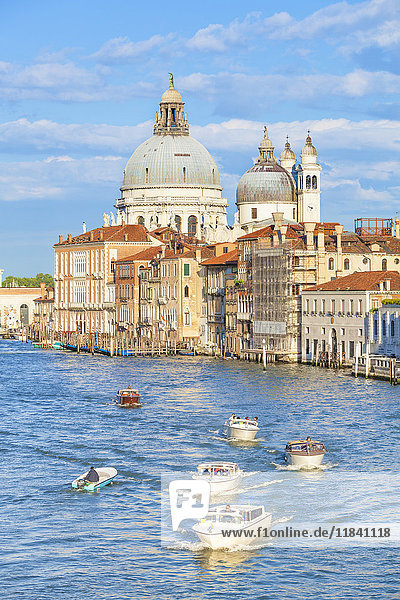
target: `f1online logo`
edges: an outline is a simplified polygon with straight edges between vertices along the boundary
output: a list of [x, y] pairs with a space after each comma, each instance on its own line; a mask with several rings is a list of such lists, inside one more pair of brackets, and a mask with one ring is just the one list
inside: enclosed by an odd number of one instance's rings
[[187, 480], [182, 479], [173, 481], [169, 484], [170, 512], [171, 512], [172, 526], [173, 531], [177, 531], [179, 526], [182, 521], [189, 518], [199, 520], [207, 515], [209, 509], [210, 493], [210, 485], [208, 481], [191, 479]]

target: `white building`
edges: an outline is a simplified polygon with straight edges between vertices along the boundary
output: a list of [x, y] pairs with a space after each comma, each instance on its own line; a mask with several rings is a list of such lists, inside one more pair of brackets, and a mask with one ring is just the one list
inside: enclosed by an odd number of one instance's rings
[[397, 303], [395, 299], [392, 305], [388, 299], [385, 304], [379, 307], [371, 317], [366, 335], [366, 342], [368, 345], [368, 352], [371, 354], [377, 354], [387, 356], [395, 356], [400, 359], [400, 296], [397, 297]]
[[[375, 331], [373, 323], [374, 311], [379, 309], [383, 299], [400, 297], [400, 273], [393, 271], [371, 271], [373, 272], [356, 273], [321, 284], [305, 290], [301, 293], [302, 305], [301, 328], [302, 352], [302, 362], [329, 361], [351, 364], [353, 358], [356, 354], [361, 355], [366, 352], [365, 332], [369, 330]], [[383, 338], [381, 331], [380, 337], [375, 325], [377, 342], [381, 343]]]
[[41, 292], [41, 288], [6, 288], [0, 287], [0, 330], [6, 331], [9, 330], [18, 330], [23, 326], [32, 324], [34, 317], [34, 310], [35, 308], [34, 301]]
[[259, 147], [259, 155], [255, 164], [243, 175], [238, 184], [237, 191], [237, 205], [238, 209], [237, 222], [246, 232], [250, 232], [272, 223], [272, 213], [283, 213], [284, 222], [311, 222], [316, 223], [320, 221], [320, 177], [321, 167], [317, 162], [317, 153], [309, 134], [301, 153], [301, 159], [299, 164], [295, 167], [296, 159], [295, 154], [287, 141], [280, 157], [280, 165], [274, 155], [274, 147], [269, 137], [265, 126], [264, 131], [264, 137]]
[[226, 218], [227, 200], [221, 196], [222, 189], [218, 169], [214, 160], [204, 146], [189, 135], [189, 127], [181, 95], [174, 87], [172, 75], [169, 88], [163, 93], [160, 104], [160, 111], [156, 116], [153, 136], [141, 144], [131, 156], [124, 171], [120, 198], [116, 200], [117, 223], [140, 224], [151, 230], [161, 226], [169, 226], [183, 233], [210, 242], [223, 241], [232, 238], [232, 229], [228, 227]]

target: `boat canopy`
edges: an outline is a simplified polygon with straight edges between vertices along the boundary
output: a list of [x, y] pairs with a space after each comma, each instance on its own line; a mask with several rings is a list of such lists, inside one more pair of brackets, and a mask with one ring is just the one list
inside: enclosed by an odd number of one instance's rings
[[203, 463], [198, 465], [197, 470], [198, 474], [207, 475], [207, 474], [218, 475], [226, 475], [235, 473], [240, 469], [236, 463], [228, 462], [221, 462], [217, 463], [211, 462], [209, 463]]

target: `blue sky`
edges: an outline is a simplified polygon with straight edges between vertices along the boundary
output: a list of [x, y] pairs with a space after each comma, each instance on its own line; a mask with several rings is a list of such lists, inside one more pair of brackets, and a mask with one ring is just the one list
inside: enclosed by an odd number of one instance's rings
[[89, 228], [101, 225], [103, 212], [110, 212], [119, 193], [124, 166], [137, 145], [151, 135], [154, 118], [162, 92], [168, 85], [168, 71], [174, 72], [175, 82], [185, 101], [192, 134], [207, 147], [217, 162], [233, 222], [236, 183], [255, 158], [265, 123], [279, 157], [287, 134], [298, 157], [309, 127], [322, 167], [322, 221], [339, 221], [352, 230], [354, 218], [361, 216], [397, 216], [400, 187], [400, 60], [400, 4], [398, 0], [377, 0], [337, 2], [320, 1], [252, 2], [250, 8], [238, 0], [166, 3], [155, 0], [151, 3], [97, 0], [18, 2], [1, 4], [0, 73], [0, 266], [8, 274], [25, 275], [53, 271], [53, 244], [60, 234], [79, 233], [85, 220]]

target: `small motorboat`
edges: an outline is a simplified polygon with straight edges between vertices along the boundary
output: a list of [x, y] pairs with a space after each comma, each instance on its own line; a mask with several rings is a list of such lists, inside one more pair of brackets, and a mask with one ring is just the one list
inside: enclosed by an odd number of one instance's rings
[[247, 418], [243, 419], [233, 415], [226, 424], [227, 434], [228, 438], [245, 441], [250, 441], [254, 440], [259, 429], [258, 422], [257, 418], [251, 419]]
[[77, 478], [72, 482], [72, 488], [87, 491], [95, 491], [109, 484], [113, 481], [117, 474], [117, 470], [112, 467], [104, 467], [96, 469], [99, 476], [99, 481], [95, 482], [90, 482], [85, 480], [86, 475], [87, 477], [87, 472], [83, 474]]
[[133, 407], [141, 405], [141, 397], [138, 391], [129, 386], [126, 388], [118, 391], [117, 396], [117, 404], [122, 407]]
[[192, 528], [202, 542], [213, 549], [219, 549], [224, 548], [231, 549], [237, 546], [249, 545], [262, 542], [266, 537], [271, 524], [272, 517], [271, 513], [267, 513], [264, 506], [238, 505], [221, 505], [216, 507], [210, 508], [205, 518], [196, 523]]
[[212, 495], [218, 494], [232, 490], [236, 488], [240, 485], [242, 479], [243, 473], [237, 464], [233, 462], [227, 462], [221, 461], [219, 462], [205, 462], [197, 466], [197, 471], [192, 477], [195, 479], [207, 480], [210, 484], [210, 491]]
[[288, 442], [285, 449], [285, 460], [290, 464], [302, 468], [316, 468], [320, 466], [326, 451], [326, 449], [323, 443], [318, 441], [312, 440], [309, 437], [305, 440], [297, 440]]
[[195, 354], [193, 350], [180, 350], [178, 351], [179, 355], [186, 356], [194, 356]]

